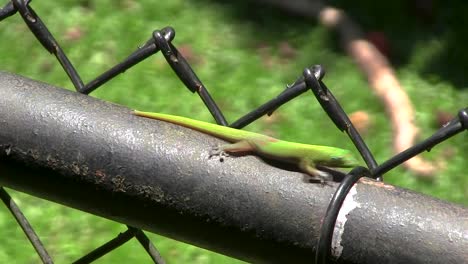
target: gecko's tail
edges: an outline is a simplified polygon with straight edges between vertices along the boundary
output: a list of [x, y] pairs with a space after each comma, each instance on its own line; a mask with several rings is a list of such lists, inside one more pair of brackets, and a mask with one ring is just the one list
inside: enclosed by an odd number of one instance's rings
[[146, 112], [135, 110], [134, 115], [150, 118], [168, 122], [172, 123], [192, 129], [223, 139], [230, 142], [235, 142], [240, 141], [246, 138], [256, 135], [255, 133], [236, 129], [206, 122], [196, 120], [184, 117], [178, 116], [159, 113], [150, 112]]

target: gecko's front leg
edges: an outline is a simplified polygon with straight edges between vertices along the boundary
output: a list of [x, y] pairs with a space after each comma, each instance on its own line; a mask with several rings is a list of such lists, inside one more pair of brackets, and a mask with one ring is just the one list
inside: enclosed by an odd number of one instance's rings
[[333, 179], [332, 175], [326, 172], [318, 170], [314, 165], [310, 163], [310, 161], [306, 159], [302, 159], [301, 161], [300, 159], [299, 165], [300, 169], [305, 172], [309, 175], [311, 180], [318, 181], [323, 184], [327, 182], [332, 181]]

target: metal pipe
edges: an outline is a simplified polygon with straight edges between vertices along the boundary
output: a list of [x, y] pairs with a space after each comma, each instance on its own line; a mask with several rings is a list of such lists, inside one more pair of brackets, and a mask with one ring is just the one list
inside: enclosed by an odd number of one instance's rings
[[[281, 168], [277, 164], [264, 161], [256, 156], [228, 157], [222, 162], [218, 159], [209, 157], [210, 148], [222, 141], [186, 128], [132, 115], [128, 108], [24, 78], [10, 73], [0, 72], [0, 184], [21, 191], [104, 217], [251, 262], [282, 263], [312, 263], [321, 220], [337, 184], [324, 185], [305, 182], [303, 174]], [[352, 189], [341, 211], [348, 213], [339, 219], [334, 238], [334, 256], [341, 263], [458, 263], [468, 260], [468, 212], [466, 208], [393, 186], [363, 179]]]

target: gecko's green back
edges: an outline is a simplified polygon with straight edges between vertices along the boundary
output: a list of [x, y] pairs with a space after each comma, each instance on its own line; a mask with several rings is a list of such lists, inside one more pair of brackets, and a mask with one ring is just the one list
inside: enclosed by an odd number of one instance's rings
[[286, 159], [294, 157], [304, 159], [310, 164], [319, 164], [324, 166], [337, 167], [353, 167], [358, 165], [358, 162], [349, 150], [334, 147], [317, 145], [304, 144], [295, 142], [291, 142], [279, 140], [279, 141], [262, 146], [262, 150], [266, 152], [272, 152], [277, 153], [277, 155]]

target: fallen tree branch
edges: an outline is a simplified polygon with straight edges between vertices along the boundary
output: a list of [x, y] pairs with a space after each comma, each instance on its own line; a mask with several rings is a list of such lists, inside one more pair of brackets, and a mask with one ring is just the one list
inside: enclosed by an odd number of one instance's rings
[[[395, 74], [387, 59], [378, 50], [373, 44], [362, 38], [356, 25], [348, 18], [344, 12], [338, 9], [330, 7], [326, 7], [320, 13], [319, 19], [322, 24], [339, 32], [346, 50], [359, 66], [366, 75], [371, 87], [381, 99], [391, 120], [394, 133], [393, 148], [395, 153], [399, 153], [414, 145], [416, 137], [418, 133], [418, 129], [414, 124], [414, 112], [412, 103], [397, 79]], [[421, 157], [417, 156], [402, 164], [417, 175], [424, 177], [432, 177], [438, 168], [430, 162], [425, 160]]]
[[[343, 46], [347, 53], [351, 56], [367, 77], [370, 86], [381, 100], [385, 106], [386, 111], [390, 118], [393, 130], [393, 149], [395, 154], [399, 153], [414, 145], [418, 133], [418, 129], [414, 123], [414, 111], [411, 101], [398, 80], [391, 66], [385, 56], [371, 43], [364, 38], [360, 29], [342, 10], [325, 5], [320, 1], [296, 0], [292, 1], [270, 0], [262, 0], [306, 17], [317, 19], [322, 24], [328, 28], [336, 31], [341, 39]], [[419, 156], [417, 156], [405, 162], [403, 165], [417, 176], [430, 180], [437, 171], [439, 167]]]

